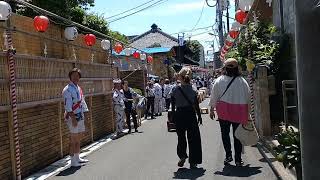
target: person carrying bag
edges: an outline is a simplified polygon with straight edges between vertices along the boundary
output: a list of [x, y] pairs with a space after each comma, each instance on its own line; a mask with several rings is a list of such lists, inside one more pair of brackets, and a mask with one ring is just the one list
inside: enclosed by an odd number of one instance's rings
[[235, 162], [236, 166], [241, 166], [245, 163], [243, 163], [241, 155], [243, 151], [243, 146], [242, 141], [235, 136], [237, 129], [243, 125], [247, 125], [249, 118], [250, 96], [250, 89], [248, 84], [244, 78], [242, 77], [239, 69], [237, 60], [232, 58], [228, 58], [224, 63], [224, 75], [220, 76], [215, 82], [212, 89], [210, 100], [210, 117], [214, 119], [214, 109], [216, 109], [217, 115], [221, 130], [221, 135], [224, 148], [225, 152], [225, 157], [224, 164], [228, 164], [233, 161], [230, 138], [230, 128], [232, 125], [233, 133], [235, 156]]
[[[190, 68], [185, 67], [179, 72], [178, 77], [181, 81], [181, 85], [177, 85], [172, 91], [171, 97], [172, 99], [172, 111], [174, 115], [174, 119], [178, 138], [177, 150], [177, 154], [180, 159], [178, 163], [178, 167], [183, 167], [185, 162], [187, 158], [189, 158], [190, 168], [197, 168], [197, 165], [202, 163], [202, 152], [201, 139], [199, 127], [199, 124], [202, 124], [202, 120], [196, 91], [193, 90], [190, 81], [192, 76], [192, 72]], [[189, 156], [187, 153], [187, 144], [189, 148]]]

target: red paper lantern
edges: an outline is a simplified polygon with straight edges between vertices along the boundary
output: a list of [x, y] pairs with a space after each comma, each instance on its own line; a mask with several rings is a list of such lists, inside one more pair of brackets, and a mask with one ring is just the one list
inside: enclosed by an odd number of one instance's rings
[[150, 63], [152, 63], [153, 59], [153, 57], [149, 55], [147, 58], [147, 62]]
[[224, 48], [221, 50], [221, 54], [226, 54], [227, 52]]
[[123, 49], [122, 45], [120, 43], [116, 43], [114, 48], [115, 52], [119, 54]]
[[229, 34], [231, 38], [236, 39], [240, 32], [239, 31], [235, 31], [231, 30], [230, 32], [229, 30]]
[[43, 15], [34, 17], [34, 24], [33, 24], [35, 29], [39, 32], [45, 32], [48, 28], [50, 22], [48, 18], [45, 16], [41, 16]]
[[96, 42], [96, 36], [92, 34], [87, 34], [84, 36], [84, 40], [87, 46], [93, 46]]
[[233, 45], [233, 42], [227, 41], [225, 41], [225, 45], [226, 45], [230, 47]]
[[140, 57], [140, 53], [136, 51], [133, 53], [133, 57], [136, 59], [139, 59]]
[[245, 21], [247, 16], [247, 13], [241, 10], [237, 10], [239, 11], [236, 11], [235, 17], [236, 21], [240, 23], [240, 24], [244, 24]]

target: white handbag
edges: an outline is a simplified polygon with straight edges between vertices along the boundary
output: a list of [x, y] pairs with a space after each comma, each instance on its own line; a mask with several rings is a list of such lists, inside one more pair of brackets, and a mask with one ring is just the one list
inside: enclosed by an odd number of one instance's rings
[[259, 136], [255, 127], [254, 122], [253, 120], [249, 120], [247, 124], [245, 125], [241, 125], [241, 123], [237, 129], [236, 129], [235, 133], [235, 137], [241, 142], [243, 146], [250, 146], [255, 145], [257, 144], [259, 140]]

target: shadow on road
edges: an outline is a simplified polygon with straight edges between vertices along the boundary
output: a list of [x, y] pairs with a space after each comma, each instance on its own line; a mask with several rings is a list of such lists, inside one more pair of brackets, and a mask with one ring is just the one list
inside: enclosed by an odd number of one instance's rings
[[73, 174], [77, 171], [81, 169], [81, 165], [80, 167], [71, 167], [67, 169], [65, 169], [65, 170], [60, 172], [57, 176], [68, 176]]
[[263, 171], [259, 170], [263, 167], [250, 167], [250, 164], [247, 165], [242, 167], [237, 167], [233, 165], [228, 165], [224, 166], [223, 170], [221, 171], [217, 171], [213, 174], [217, 175], [233, 177], [249, 177], [260, 173]]
[[179, 168], [177, 172], [174, 172], [174, 176], [173, 179], [186, 179], [195, 180], [200, 177], [203, 176], [206, 170], [202, 168], [192, 169], [183, 168]]

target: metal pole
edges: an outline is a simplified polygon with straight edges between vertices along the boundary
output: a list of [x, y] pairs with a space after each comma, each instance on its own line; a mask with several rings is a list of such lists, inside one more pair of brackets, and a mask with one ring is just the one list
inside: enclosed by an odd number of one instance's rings
[[319, 113], [320, 105], [319, 100], [320, 78], [319, 73], [320, 61], [316, 60], [319, 55], [319, 48], [320, 36], [318, 36], [320, 24], [319, 17], [320, 19], [320, 4], [318, 0], [296, 0], [295, 3], [296, 27], [296, 52], [297, 64], [296, 62], [297, 74], [298, 99], [299, 121], [301, 136], [302, 169], [303, 179], [306, 180], [311, 180], [320, 179], [319, 163], [320, 157], [320, 148], [319, 139], [320, 135], [319, 126], [320, 128]]
[[230, 25], [229, 18], [229, 4], [230, 4], [229, 0], [227, 2], [226, 14], [227, 18], [227, 28], [226, 32], [229, 32], [229, 27], [230, 29], [229, 25], [230, 27], [229, 23]]
[[221, 9], [221, 4], [222, 6], [221, 2], [222, 4], [221, 0], [217, 0], [216, 13], [217, 15], [218, 29], [219, 40], [220, 48], [222, 48], [224, 43], [223, 32], [222, 16], [222, 12], [223, 13]]

